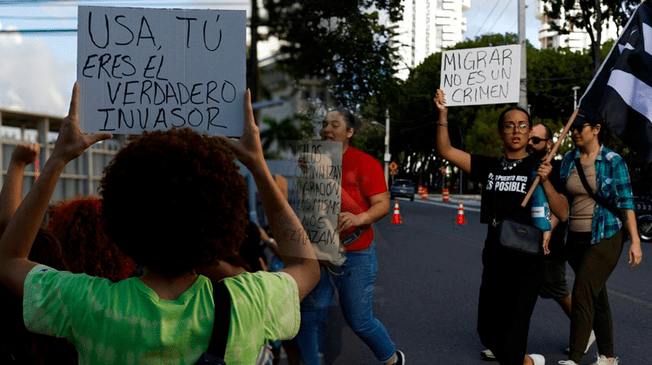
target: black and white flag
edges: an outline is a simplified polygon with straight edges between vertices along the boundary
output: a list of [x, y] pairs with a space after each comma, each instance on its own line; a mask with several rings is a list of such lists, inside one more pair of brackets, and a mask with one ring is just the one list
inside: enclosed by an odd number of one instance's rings
[[652, 162], [652, 3], [647, 0], [640, 4], [628, 22], [617, 41], [582, 97], [579, 104], [580, 113], [593, 114], [599, 113], [610, 128], [620, 139], [648, 162]]

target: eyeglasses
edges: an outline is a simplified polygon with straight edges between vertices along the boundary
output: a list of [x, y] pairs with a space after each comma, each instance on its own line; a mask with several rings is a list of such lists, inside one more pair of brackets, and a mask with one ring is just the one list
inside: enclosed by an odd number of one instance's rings
[[537, 144], [543, 141], [547, 141], [551, 139], [549, 138], [542, 138], [536, 137], [532, 137], [528, 140], [530, 141], [534, 144]]
[[[517, 126], [513, 123], [504, 123], [503, 126], [503, 131], [506, 133], [511, 133], [515, 131], [516, 127]], [[530, 127], [528, 123], [524, 122], [518, 124], [518, 129], [519, 131], [524, 133], [528, 131]]]
[[571, 133], [575, 131], [582, 132], [586, 126], [590, 126], [592, 124], [586, 123], [585, 123], [581, 125], [572, 125], [569, 130], [570, 130]]

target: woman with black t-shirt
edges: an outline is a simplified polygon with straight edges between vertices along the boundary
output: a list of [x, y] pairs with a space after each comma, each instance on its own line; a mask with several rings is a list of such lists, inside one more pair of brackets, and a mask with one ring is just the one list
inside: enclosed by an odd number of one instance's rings
[[469, 175], [472, 181], [482, 183], [483, 188], [481, 200], [481, 222], [489, 225], [482, 257], [483, 265], [482, 283], [480, 290], [477, 328], [482, 344], [491, 350], [501, 365], [544, 365], [545, 357], [537, 354], [526, 355], [527, 338], [530, 318], [536, 302], [544, 271], [544, 255], [533, 255], [502, 247], [497, 238], [497, 223], [506, 217], [528, 224], [532, 224], [531, 201], [524, 208], [520, 205], [532, 184], [536, 171], [552, 212], [563, 222], [567, 219], [568, 204], [566, 198], [558, 192], [548, 179], [551, 169], [550, 163], [545, 163], [537, 168], [538, 159], [527, 154], [526, 149], [532, 126], [529, 114], [524, 109], [517, 107], [507, 108], [500, 116], [498, 122], [499, 135], [504, 144], [504, 156], [496, 157], [473, 155], [451, 146], [448, 132], [447, 111], [443, 91], [439, 90], [434, 101], [439, 111], [436, 140], [437, 154]]

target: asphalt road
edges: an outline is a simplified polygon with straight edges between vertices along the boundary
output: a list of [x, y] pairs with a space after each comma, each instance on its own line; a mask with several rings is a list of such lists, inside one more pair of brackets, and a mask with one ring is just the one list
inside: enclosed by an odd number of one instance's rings
[[[379, 271], [374, 297], [374, 312], [387, 328], [397, 346], [405, 353], [408, 364], [491, 364], [480, 359], [479, 353], [483, 348], [476, 333], [477, 302], [482, 270], [481, 257], [487, 227], [479, 223], [479, 205], [477, 201], [466, 201], [464, 205], [466, 225], [457, 225], [458, 201], [454, 198], [447, 204], [431, 197], [428, 201], [400, 199], [399, 204], [403, 225], [391, 225], [392, 214], [375, 224]], [[644, 260], [642, 266], [632, 270], [627, 266], [627, 242], [620, 261], [607, 284], [614, 321], [616, 354], [623, 364], [652, 365], [652, 260], [652, 243], [643, 243]], [[562, 351], [568, 346], [569, 320], [553, 300], [539, 298], [532, 318], [527, 352], [544, 354], [547, 364], [554, 364], [566, 358]], [[325, 335], [324, 356], [325, 364], [379, 364], [367, 346], [353, 333], [344, 320], [338, 302], [334, 299]], [[594, 363], [598, 348], [594, 345], [581, 364]], [[568, 279], [571, 286], [573, 278], [572, 270], [568, 267]]]

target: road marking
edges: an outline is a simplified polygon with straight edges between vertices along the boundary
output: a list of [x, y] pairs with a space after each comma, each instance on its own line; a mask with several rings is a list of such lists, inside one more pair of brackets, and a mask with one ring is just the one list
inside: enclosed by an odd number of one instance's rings
[[[415, 200], [414, 202], [440, 206], [445, 207], [457, 209], [459, 208], [459, 200], [455, 202], [455, 201], [451, 200], [450, 203], [443, 203], [427, 200]], [[466, 211], [466, 210], [474, 212], [480, 212], [480, 208], [470, 207], [464, 206], [464, 210]]]
[[618, 292], [610, 289], [607, 289], [610, 295], [614, 295], [623, 299], [625, 299], [648, 308], [648, 309], [652, 309], [652, 303], [647, 301]]
[[[612, 289], [607, 289], [609, 295], [613, 295], [622, 299], [628, 300], [635, 303], [645, 307], [652, 310], [652, 302], [642, 299], [635, 297], [616, 291]], [[575, 275], [568, 273], [567, 276], [568, 277], [567, 282], [573, 283], [575, 279]], [[572, 284], [571, 287], [572, 289]]]

